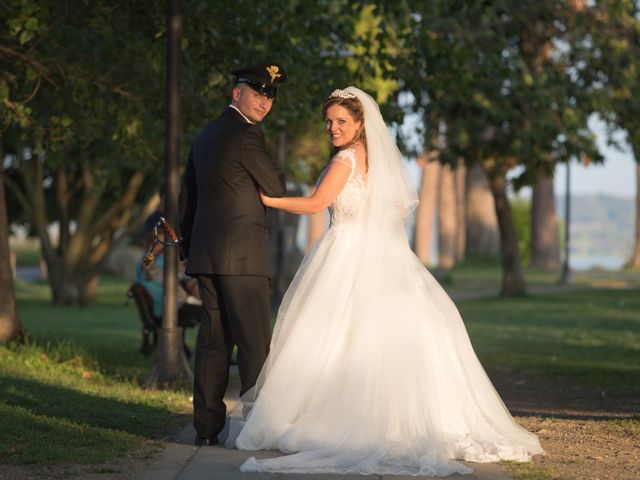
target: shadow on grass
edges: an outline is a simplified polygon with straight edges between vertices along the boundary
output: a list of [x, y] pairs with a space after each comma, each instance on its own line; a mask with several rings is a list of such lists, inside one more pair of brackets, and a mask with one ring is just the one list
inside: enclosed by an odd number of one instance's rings
[[0, 462], [15, 464], [44, 464], [51, 462], [99, 463], [116, 458], [148, 439], [158, 438], [166, 430], [170, 420], [170, 413], [167, 409], [145, 404], [128, 402], [81, 392], [32, 380], [6, 375], [0, 375], [0, 430]]

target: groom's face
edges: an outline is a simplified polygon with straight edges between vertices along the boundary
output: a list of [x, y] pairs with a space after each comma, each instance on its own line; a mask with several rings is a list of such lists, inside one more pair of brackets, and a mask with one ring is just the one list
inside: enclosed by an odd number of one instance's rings
[[247, 117], [253, 122], [257, 123], [262, 121], [272, 108], [273, 102], [273, 98], [268, 98], [264, 95], [254, 90], [246, 84], [239, 84], [232, 90], [232, 103]]

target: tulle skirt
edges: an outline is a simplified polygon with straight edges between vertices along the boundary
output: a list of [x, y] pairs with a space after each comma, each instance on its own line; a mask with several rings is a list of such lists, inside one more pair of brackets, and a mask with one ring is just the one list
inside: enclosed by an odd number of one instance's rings
[[270, 353], [256, 387], [243, 396], [243, 412], [235, 411], [227, 444], [245, 450], [279, 449], [288, 455], [262, 460], [250, 459], [241, 466], [242, 471], [317, 473], [399, 474], [441, 476], [472, 471], [457, 461], [490, 462], [505, 460], [528, 461], [532, 455], [543, 452], [536, 436], [519, 426], [510, 415], [476, 357], [460, 315], [450, 298], [404, 242], [400, 240], [373, 258], [361, 258], [359, 236], [346, 225], [328, 229], [307, 254], [285, 296], [277, 318]]

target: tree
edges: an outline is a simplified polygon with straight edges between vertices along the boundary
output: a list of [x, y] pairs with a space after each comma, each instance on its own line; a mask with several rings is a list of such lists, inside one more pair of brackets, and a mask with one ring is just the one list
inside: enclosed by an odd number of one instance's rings
[[466, 224], [466, 254], [470, 256], [491, 256], [499, 254], [499, 235], [493, 197], [489, 188], [488, 180], [485, 172], [478, 164], [466, 170], [466, 200], [465, 204], [466, 210], [465, 220]]
[[[11, 201], [19, 201], [24, 215], [40, 240], [42, 254], [47, 262], [54, 303], [87, 305], [94, 300], [100, 266], [114, 244], [126, 240], [138, 221], [144, 218], [148, 200], [161, 183], [162, 121], [162, 91], [163, 41], [166, 35], [162, 9], [158, 2], [125, 0], [116, 5], [105, 0], [75, 4], [50, 0], [8, 1], [0, 9], [7, 22], [0, 25], [0, 72], [0, 117], [4, 145], [10, 157], [6, 178]], [[268, 137], [274, 138], [283, 119], [287, 129], [316, 112], [329, 87], [344, 85], [348, 79], [356, 81], [367, 73], [369, 40], [354, 38], [354, 25], [361, 12], [347, 1], [296, 2], [292, 0], [270, 5], [240, 0], [231, 4], [223, 2], [188, 2], [185, 11], [185, 33], [183, 37], [185, 126], [185, 144], [228, 102], [231, 77], [229, 72], [241, 64], [263, 61], [277, 52], [280, 61], [292, 70], [292, 81], [283, 90], [271, 116], [264, 126]], [[340, 55], [350, 45], [362, 45], [358, 73], [348, 73], [347, 58]], [[50, 237], [48, 227], [54, 222], [59, 224], [60, 239]], [[234, 19], [213, 24], [211, 18]], [[252, 10], [252, 15], [238, 16], [237, 12]]]
[[[573, 5], [560, 2], [509, 2], [456, 4], [425, 1], [387, 7], [390, 17], [402, 24], [407, 54], [399, 57], [396, 63], [405, 67], [406, 74], [401, 88], [412, 93], [416, 112], [428, 112], [446, 125], [446, 141], [440, 155], [441, 162], [454, 164], [461, 157], [469, 168], [478, 164], [487, 174], [500, 230], [500, 246], [503, 268], [502, 295], [517, 295], [526, 291], [518, 254], [517, 237], [507, 194], [508, 187], [507, 173], [517, 166], [524, 167], [514, 186], [533, 184], [538, 175], [551, 172], [554, 164], [584, 152], [595, 158], [596, 152], [593, 136], [586, 127], [589, 104], [581, 102], [586, 89], [575, 80], [566, 40], [578, 20]], [[437, 123], [425, 121], [426, 129], [436, 128]], [[551, 47], [554, 55], [544, 54]]]
[[[149, 183], [147, 175], [157, 157], [157, 149], [154, 145], [158, 115], [151, 97], [158, 84], [153, 73], [157, 50], [152, 46], [155, 33], [153, 5], [140, 6], [137, 2], [121, 2], [116, 9], [108, 2], [91, 2], [70, 7], [67, 2], [10, 2], [3, 7], [7, 18], [6, 29], [0, 33], [5, 41], [0, 49], [2, 104], [3, 143], [11, 160], [8, 167], [7, 185], [14, 198], [18, 200], [31, 226], [40, 240], [42, 254], [47, 264], [54, 303], [88, 305], [95, 297], [99, 268], [114, 242], [121, 239], [135, 216], [134, 205], [144, 198]], [[58, 239], [51, 238], [48, 227], [54, 219], [58, 222], [60, 234]], [[147, 88], [135, 92], [132, 87], [145, 84]]]
[[531, 265], [536, 267], [551, 268], [556, 268], [560, 265], [559, 246], [558, 225], [556, 211], [553, 177], [543, 177], [541, 176], [533, 187], [531, 217]]
[[[5, 200], [4, 181], [2, 169], [0, 169], [0, 284], [4, 285], [0, 290], [0, 343], [5, 343], [17, 338], [21, 338], [24, 334], [24, 330], [19, 318], [16, 306], [16, 302], [13, 281], [13, 272], [11, 267], [9, 245], [8, 241], [9, 235], [9, 227]], [[5, 159], [1, 147], [0, 146], [0, 159]]]
[[457, 258], [457, 224], [458, 220], [457, 203], [457, 195], [455, 187], [455, 178], [451, 165], [443, 165], [440, 172], [438, 195], [438, 237], [439, 267], [446, 270], [451, 268], [455, 265]]
[[460, 261], [464, 260], [466, 253], [466, 169], [463, 159], [459, 159], [457, 167], [455, 170], [455, 182], [456, 200], [457, 218], [456, 225], [457, 237], [456, 260]]
[[[584, 7], [584, 20], [582, 27], [588, 34], [588, 42], [577, 43], [575, 50], [576, 63], [582, 67], [577, 70], [580, 80], [592, 90], [595, 98], [595, 109], [607, 123], [612, 134], [620, 130], [626, 132], [629, 146], [637, 164], [640, 165], [640, 99], [637, 94], [637, 81], [640, 68], [640, 5], [635, 0], [601, 0]], [[637, 166], [636, 219], [635, 245], [627, 266], [636, 268], [640, 267], [640, 167]], [[611, 134], [610, 142], [616, 143]]]
[[428, 155], [419, 159], [418, 162], [422, 169], [421, 182], [419, 192], [419, 201], [416, 212], [414, 239], [414, 250], [416, 255], [424, 265], [430, 265], [434, 264], [435, 260], [432, 256], [433, 243], [434, 233], [433, 229], [435, 217], [437, 201], [438, 185], [440, 174], [441, 166], [437, 159], [429, 159]]

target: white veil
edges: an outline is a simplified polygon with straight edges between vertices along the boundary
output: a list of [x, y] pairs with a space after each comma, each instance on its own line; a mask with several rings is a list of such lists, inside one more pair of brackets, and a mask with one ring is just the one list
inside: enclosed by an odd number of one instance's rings
[[368, 202], [368, 216], [389, 215], [389, 218], [398, 217], [404, 218], [415, 208], [418, 202], [418, 196], [409, 176], [401, 154], [386, 125], [380, 112], [378, 105], [372, 97], [356, 87], [350, 86], [344, 90], [356, 96], [363, 106], [364, 112], [364, 126], [366, 134], [368, 162], [367, 182], [369, 195]]

